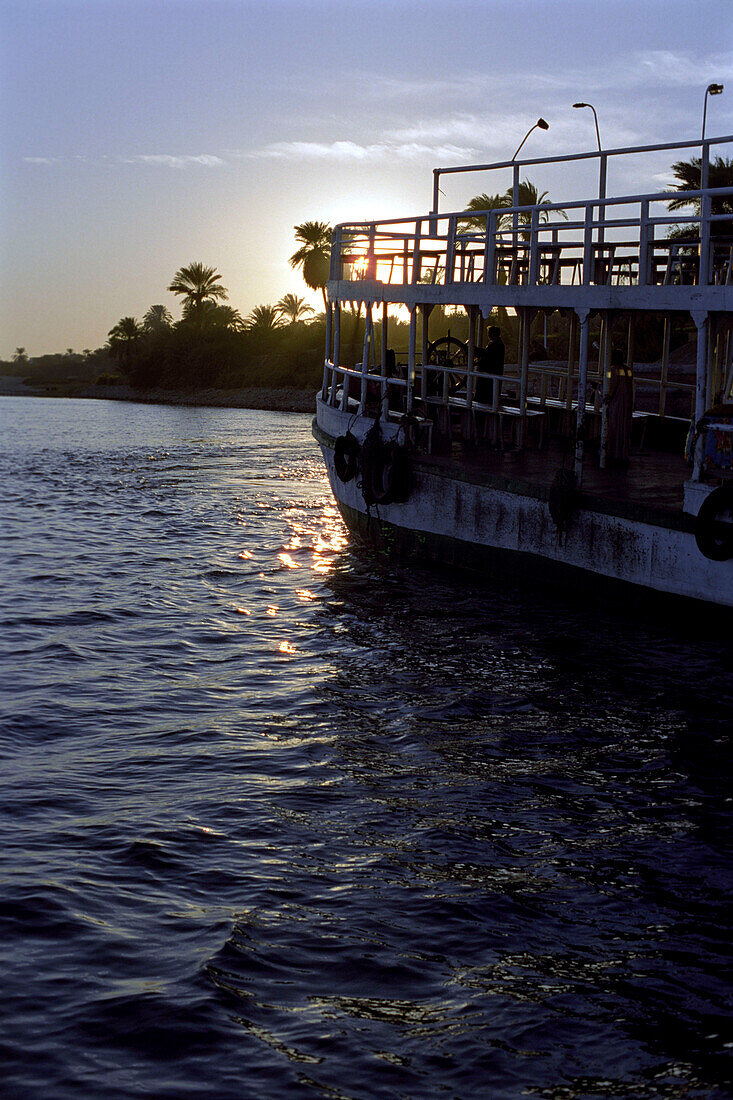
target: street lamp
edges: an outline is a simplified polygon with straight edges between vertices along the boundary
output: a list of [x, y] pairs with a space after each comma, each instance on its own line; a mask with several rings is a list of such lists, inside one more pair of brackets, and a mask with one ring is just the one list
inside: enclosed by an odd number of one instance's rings
[[707, 101], [708, 95], [718, 95], [722, 93], [725, 85], [716, 83], [710, 83], [706, 89], [704, 101], [704, 105], [702, 125], [702, 140], [704, 140], [705, 136]]
[[530, 128], [515, 152], [511, 159], [514, 161], [525, 142], [532, 132], [537, 128], [544, 130], [549, 130], [549, 125], [543, 118], [539, 118], [535, 124]]
[[597, 137], [598, 147], [599, 153], [601, 150], [601, 142], [598, 123], [597, 113], [593, 105], [589, 103], [581, 102], [572, 104], [574, 108], [590, 108], [593, 112]]

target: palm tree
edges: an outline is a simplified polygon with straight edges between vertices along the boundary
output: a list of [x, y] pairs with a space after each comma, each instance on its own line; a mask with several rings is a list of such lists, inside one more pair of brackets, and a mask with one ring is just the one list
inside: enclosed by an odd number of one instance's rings
[[301, 246], [290, 258], [290, 263], [293, 268], [300, 268], [305, 283], [312, 290], [321, 290], [325, 309], [326, 303], [325, 286], [328, 280], [330, 268], [331, 228], [327, 222], [308, 221], [294, 227], [296, 240]]
[[262, 335], [266, 335], [283, 326], [283, 322], [277, 307], [268, 304], [255, 307], [248, 316], [245, 321], [245, 327], [248, 332], [255, 332]]
[[[701, 211], [701, 201], [699, 197], [691, 198], [685, 197], [684, 192], [701, 190], [701, 158], [697, 157], [687, 161], [679, 161], [672, 165], [672, 172], [677, 182], [674, 188], [681, 196], [668, 202], [669, 211], [678, 210], [690, 205], [699, 217]], [[717, 156], [709, 163], [708, 186], [714, 188], [733, 186], [733, 160]], [[729, 196], [713, 197], [711, 204], [711, 214], [733, 214], [733, 199]], [[671, 229], [668, 235], [678, 239], [692, 238], [697, 236], [697, 229], [692, 226], [679, 226]], [[732, 228], [729, 221], [719, 221], [711, 223], [711, 236], [730, 236]]]
[[145, 330], [137, 319], [130, 316], [125, 316], [108, 332], [110, 352], [112, 356], [121, 360], [127, 372], [132, 352], [137, 345]]
[[281, 317], [287, 318], [290, 324], [294, 324], [305, 319], [307, 315], [316, 313], [313, 307], [306, 303], [305, 299], [293, 294], [289, 293], [282, 297], [275, 307], [275, 309]]
[[195, 320], [203, 328], [210, 328], [229, 329], [235, 331], [243, 331], [245, 327], [245, 322], [238, 310], [228, 305], [220, 305], [210, 301], [205, 301], [196, 309], [187, 305], [183, 309], [184, 320]]
[[[505, 194], [493, 194], [481, 193], [470, 200], [466, 206], [466, 211], [480, 211], [484, 212], [498, 209], [507, 205]], [[461, 221], [460, 226], [461, 231], [465, 231], [471, 228], [486, 229], [486, 217], [472, 217]], [[497, 221], [497, 229], [501, 229], [505, 223], [506, 215], [500, 215]]]
[[[488, 211], [515, 206], [513, 187], [509, 187], [503, 194], [480, 194], [470, 200], [465, 208], [470, 211]], [[551, 202], [547, 191], [540, 193], [536, 185], [527, 180], [521, 180], [518, 186], [517, 206], [549, 206]], [[472, 217], [461, 224], [467, 228], [474, 227], [485, 229], [485, 217]], [[511, 215], [500, 215], [497, 220], [497, 231], [508, 228], [511, 223]], [[518, 215], [518, 223], [529, 226], [532, 217], [526, 213]], [[549, 210], [540, 210], [539, 220], [544, 223], [549, 222]], [[567, 220], [567, 214], [563, 211], [555, 211], [558, 216]]]
[[27, 364], [28, 360], [27, 352], [25, 347], [17, 347], [13, 356], [13, 362], [20, 364]]
[[143, 320], [143, 325], [146, 331], [151, 332], [159, 332], [172, 326], [173, 320], [172, 315], [165, 305], [159, 304], [155, 304], [150, 307], [145, 314]]
[[196, 319], [203, 325], [203, 316], [201, 309], [202, 303], [228, 299], [228, 290], [220, 284], [221, 276], [214, 267], [208, 267], [199, 262], [192, 262], [177, 271], [167, 289], [177, 295], [182, 296], [184, 305], [184, 311], [190, 319]]

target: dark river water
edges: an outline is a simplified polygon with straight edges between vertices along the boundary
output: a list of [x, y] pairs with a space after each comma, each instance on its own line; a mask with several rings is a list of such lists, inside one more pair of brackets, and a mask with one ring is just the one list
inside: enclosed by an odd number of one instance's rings
[[3, 397], [0, 401], [3, 698], [0, 716], [0, 1093], [5, 1097], [400, 1098], [716, 1098], [733, 1096], [731, 984], [731, 686], [729, 637], [723, 628], [617, 605], [573, 604], [563, 593], [385, 566], [352, 548], [330, 497], [307, 415]]

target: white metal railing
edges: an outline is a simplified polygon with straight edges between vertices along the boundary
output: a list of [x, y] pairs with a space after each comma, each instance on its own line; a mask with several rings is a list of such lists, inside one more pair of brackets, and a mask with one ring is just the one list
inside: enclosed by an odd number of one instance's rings
[[[331, 280], [392, 286], [481, 284], [490, 287], [513, 286], [588, 286], [595, 285], [666, 286], [679, 284], [704, 286], [733, 284], [733, 219], [730, 214], [709, 212], [714, 200], [733, 199], [733, 186], [685, 193], [691, 201], [700, 200], [703, 213], [655, 213], [655, 207], [681, 197], [675, 191], [609, 199], [508, 208], [468, 215], [465, 211], [424, 218], [336, 226], [333, 238]], [[677, 228], [687, 229], [687, 239], [659, 234]], [[486, 228], [479, 229], [466, 223], [482, 218]], [[516, 215], [520, 222], [507, 229], [506, 223]], [[723, 235], [716, 231], [719, 225], [729, 231]], [[630, 207], [636, 212], [622, 217]]]

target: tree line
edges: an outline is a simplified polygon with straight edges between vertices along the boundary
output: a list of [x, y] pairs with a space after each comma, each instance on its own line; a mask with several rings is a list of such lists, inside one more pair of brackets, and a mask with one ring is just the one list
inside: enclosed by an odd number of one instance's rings
[[[123, 379], [138, 387], [193, 388], [262, 386], [267, 387], [291, 386], [317, 390], [321, 380], [325, 328], [326, 286], [330, 268], [331, 227], [327, 222], [306, 221], [294, 227], [297, 248], [289, 262], [300, 273], [307, 288], [322, 294], [325, 313], [319, 315], [304, 299], [293, 293], [285, 294], [277, 303], [258, 305], [245, 317], [228, 303], [229, 294], [217, 269], [196, 260], [178, 269], [166, 289], [181, 301], [181, 318], [176, 322], [167, 306], [157, 303], [150, 306], [140, 321], [132, 315], [122, 317], [109, 331], [105, 347], [77, 353], [72, 350], [30, 361], [25, 348], [17, 348], [12, 363], [1, 364], [5, 372], [61, 380], [65, 377], [112, 382]], [[670, 211], [691, 207], [698, 213], [701, 200], [684, 195], [699, 189], [701, 177], [700, 158], [675, 163], [671, 168], [679, 198], [669, 202]], [[462, 229], [485, 226], [485, 212], [513, 206], [512, 188], [501, 194], [476, 194], [466, 205]], [[356, 311], [343, 322], [342, 350], [348, 366], [360, 360], [363, 320]], [[465, 314], [435, 307], [431, 319], [431, 339], [451, 333], [465, 339]], [[716, 157], [710, 162], [710, 187], [730, 186], [733, 181], [733, 160]], [[550, 198], [527, 179], [519, 184], [519, 206], [549, 206]], [[713, 199], [713, 213], [733, 216], [733, 205], [728, 197]], [[407, 325], [391, 324], [391, 339], [398, 348], [407, 341]], [[731, 234], [732, 221], [713, 222], [716, 234]], [[683, 226], [670, 229], [670, 235], [681, 239], [695, 231]], [[509, 342], [513, 337], [513, 318], [502, 316]], [[549, 336], [558, 325], [557, 318], [550, 325]]]

